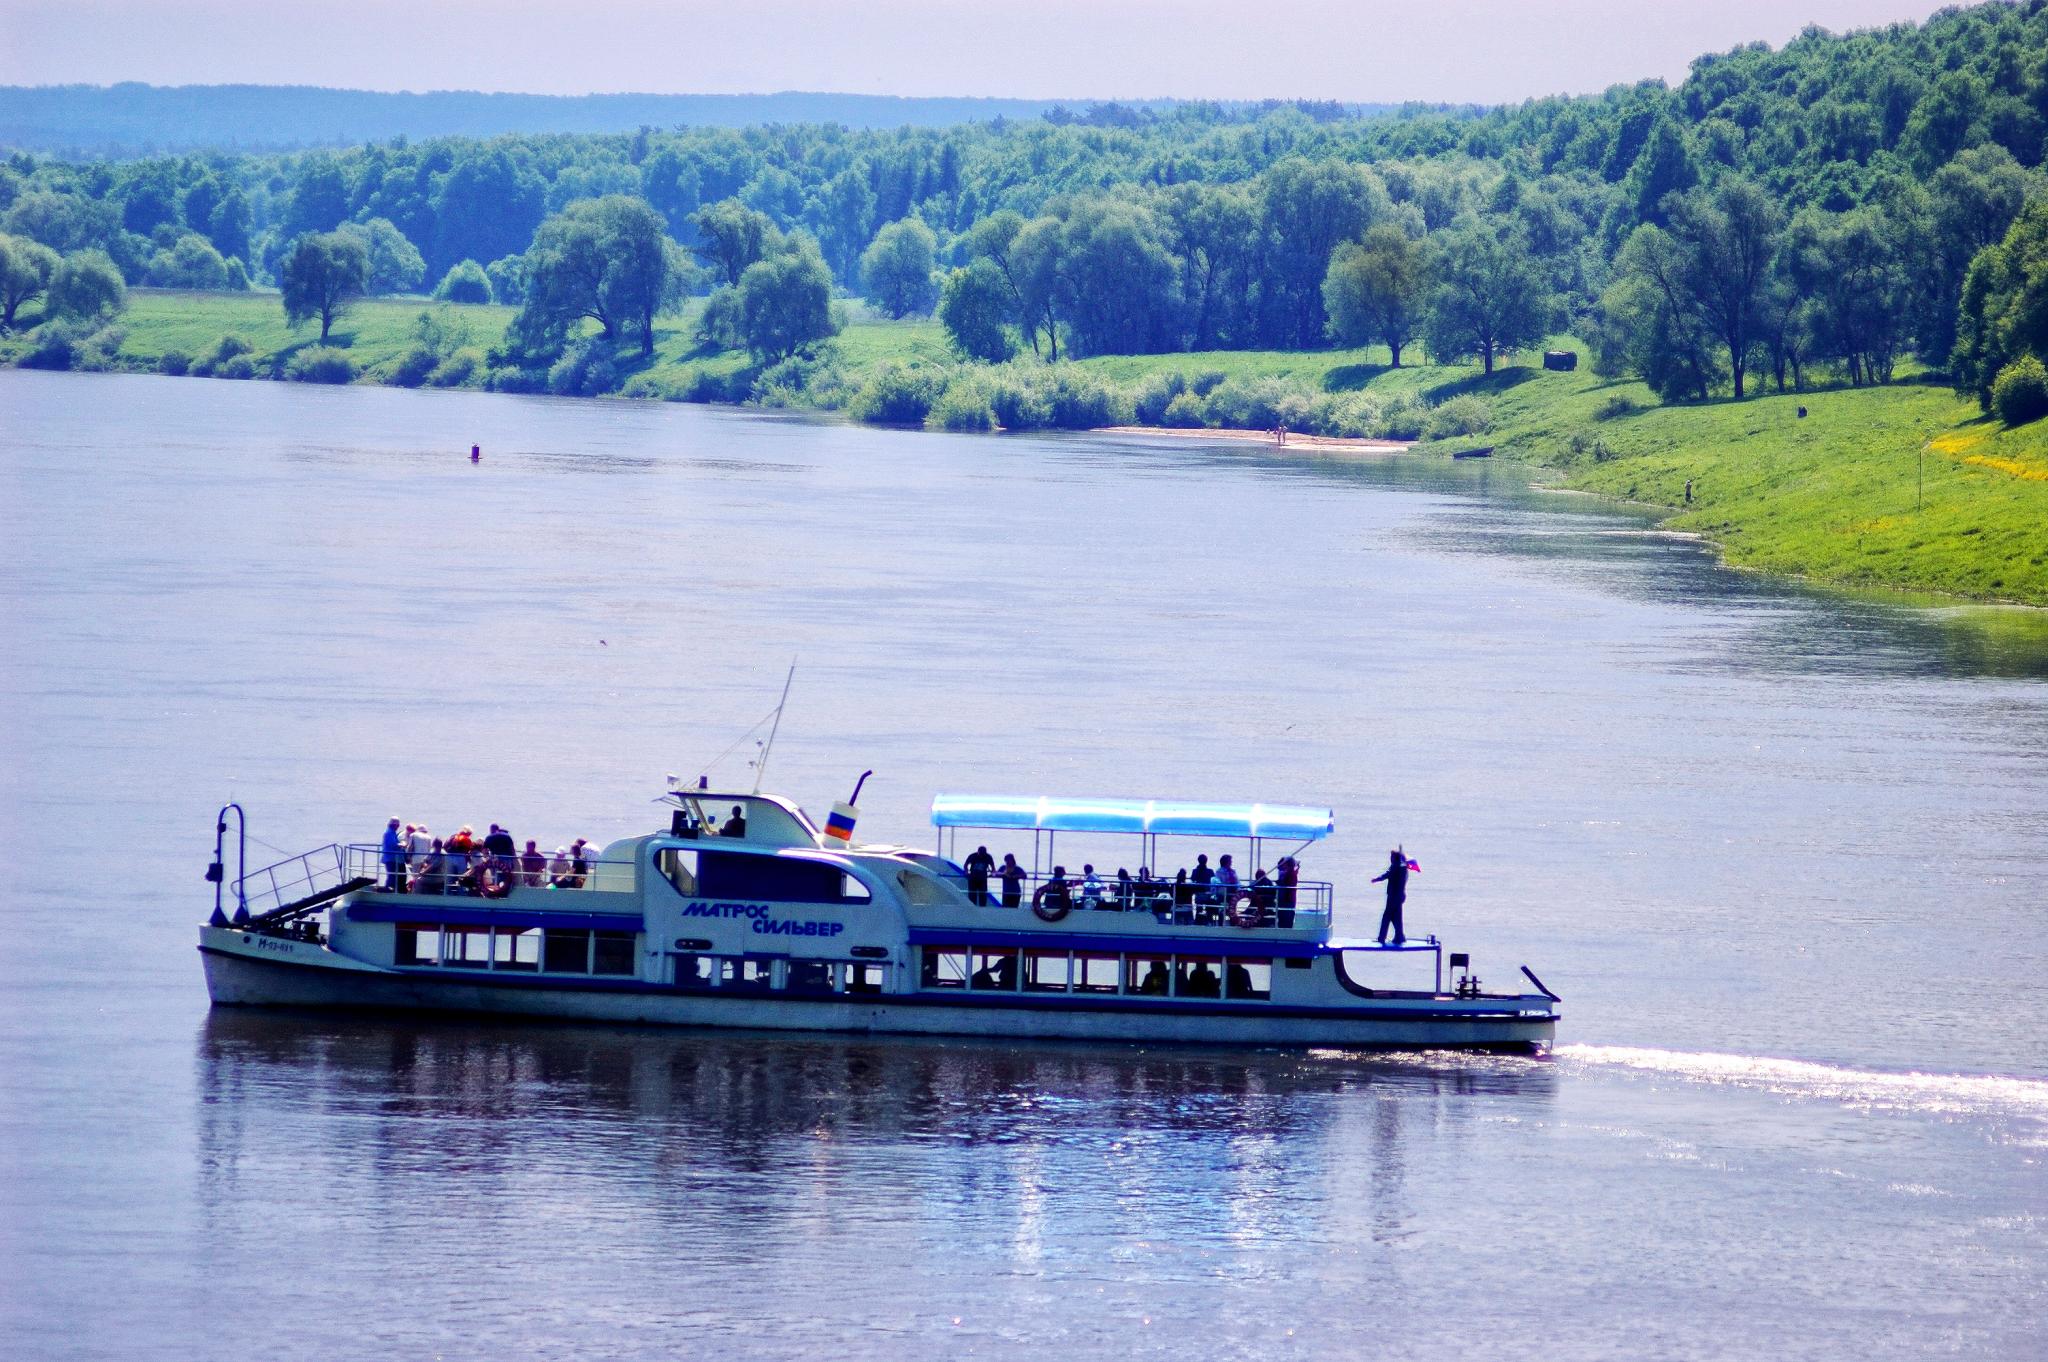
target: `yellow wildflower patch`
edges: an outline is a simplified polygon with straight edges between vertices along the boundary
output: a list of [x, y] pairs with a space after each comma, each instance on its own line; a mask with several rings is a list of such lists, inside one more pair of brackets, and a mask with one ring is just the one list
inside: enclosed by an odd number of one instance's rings
[[1942, 455], [1955, 456], [1989, 438], [1990, 431], [1957, 431], [1931, 439], [1928, 443], [1929, 448]]
[[1967, 455], [1962, 457], [1961, 462], [2006, 473], [2016, 478], [2034, 481], [2048, 481], [2048, 468], [2032, 466], [2017, 460], [1984, 455]]

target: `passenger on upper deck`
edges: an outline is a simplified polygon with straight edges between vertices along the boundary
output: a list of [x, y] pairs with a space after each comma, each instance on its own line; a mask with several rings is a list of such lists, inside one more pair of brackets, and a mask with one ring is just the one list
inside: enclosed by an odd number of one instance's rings
[[551, 888], [567, 888], [573, 869], [567, 847], [559, 846], [547, 866], [548, 883]]
[[1206, 902], [1210, 901], [1210, 890], [1215, 878], [1215, 873], [1208, 863], [1207, 854], [1198, 854], [1196, 866], [1190, 877], [1197, 901]]
[[1119, 867], [1117, 873], [1117, 886], [1114, 907], [1119, 910], [1131, 910], [1135, 905], [1135, 883], [1125, 867]]
[[543, 886], [546, 857], [538, 851], [536, 840], [528, 839], [520, 859], [523, 883], [528, 887], [537, 888]]
[[985, 845], [981, 845], [965, 859], [963, 866], [967, 876], [970, 901], [976, 906], [988, 906], [990, 876], [995, 867], [994, 859]]
[[421, 863], [419, 873], [414, 885], [415, 893], [437, 895], [446, 893], [447, 860], [441, 839], [435, 838], [427, 855]]
[[1172, 905], [1177, 909], [1191, 906], [1195, 898], [1195, 886], [1190, 882], [1188, 870], [1183, 868], [1176, 871], [1172, 892]]
[[1006, 853], [999, 873], [1002, 885], [1001, 906], [1008, 908], [1019, 908], [1022, 903], [1022, 892], [1025, 874], [1012, 853]]
[[1289, 910], [1296, 908], [1299, 877], [1299, 863], [1290, 855], [1279, 860], [1277, 881], [1278, 891], [1277, 907]]
[[1072, 897], [1064, 866], [1056, 865], [1053, 869], [1052, 876], [1040, 890], [1043, 906], [1050, 910], [1064, 910], [1072, 907]]
[[730, 816], [726, 821], [720, 833], [721, 837], [742, 838], [746, 836], [747, 825], [743, 807], [739, 805], [734, 805]]
[[1081, 907], [1091, 910], [1100, 910], [1103, 905], [1105, 886], [1091, 864], [1084, 863], [1084, 871], [1081, 887]]
[[1229, 854], [1225, 854], [1220, 857], [1216, 878], [1216, 883], [1223, 905], [1228, 906], [1234, 905], [1240, 886], [1240, 881]]
[[382, 837], [381, 846], [381, 856], [386, 878], [385, 888], [390, 892], [404, 892], [406, 880], [406, 855], [404, 841], [400, 831], [402, 819], [392, 816]]

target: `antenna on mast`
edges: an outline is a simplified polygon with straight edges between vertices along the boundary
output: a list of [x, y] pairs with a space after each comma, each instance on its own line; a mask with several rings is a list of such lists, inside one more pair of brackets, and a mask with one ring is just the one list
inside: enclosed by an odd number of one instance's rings
[[766, 767], [779, 726], [793, 680], [796, 663], [794, 657], [785, 682], [781, 699], [775, 711], [773, 724], [756, 765], [756, 779], [752, 793], [759, 794]]

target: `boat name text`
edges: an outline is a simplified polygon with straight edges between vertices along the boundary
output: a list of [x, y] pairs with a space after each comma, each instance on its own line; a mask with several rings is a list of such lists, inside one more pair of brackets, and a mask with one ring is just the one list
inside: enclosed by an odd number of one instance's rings
[[763, 903], [693, 901], [683, 906], [682, 915], [686, 917], [734, 919], [751, 918], [753, 931], [758, 934], [817, 937], [834, 937], [844, 931], [845, 923], [827, 921], [778, 919], [770, 917], [771, 905]]

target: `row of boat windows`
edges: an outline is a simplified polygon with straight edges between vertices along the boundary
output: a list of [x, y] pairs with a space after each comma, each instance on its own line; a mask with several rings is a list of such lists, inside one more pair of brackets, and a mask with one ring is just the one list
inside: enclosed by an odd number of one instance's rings
[[923, 989], [1062, 994], [1066, 993], [1218, 999], [1265, 1000], [1271, 998], [1272, 959], [1180, 957], [1170, 955], [1051, 951], [1030, 949], [927, 946], [921, 948], [919, 982]]
[[675, 956], [675, 987], [686, 990], [820, 995], [838, 993], [879, 993], [884, 990], [886, 966], [879, 963], [785, 959], [682, 953]]
[[558, 928], [520, 928], [464, 925], [398, 924], [395, 963], [404, 966], [438, 966], [464, 969], [631, 977], [637, 973], [635, 932]]

